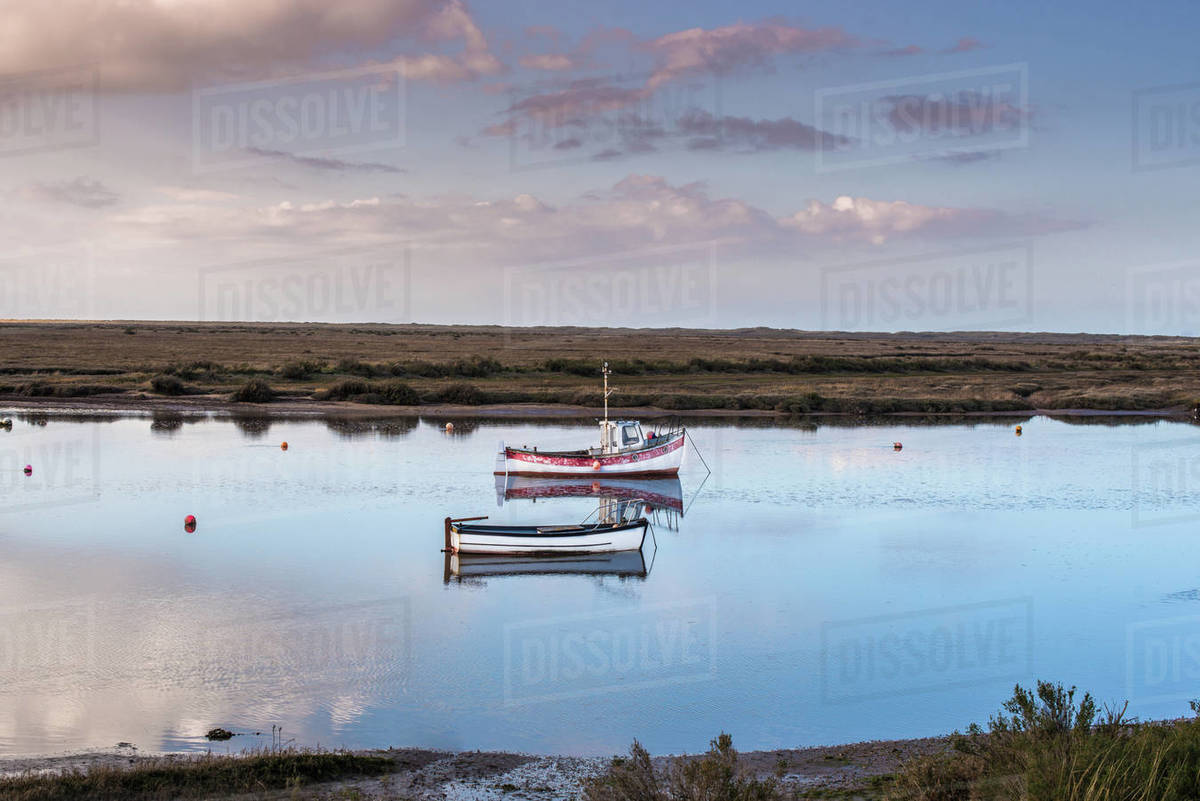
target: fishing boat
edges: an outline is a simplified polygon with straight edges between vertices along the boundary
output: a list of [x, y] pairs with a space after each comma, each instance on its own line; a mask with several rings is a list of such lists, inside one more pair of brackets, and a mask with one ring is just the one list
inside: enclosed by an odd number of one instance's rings
[[578, 554], [634, 551], [642, 549], [649, 522], [639, 515], [640, 503], [636, 500], [612, 504], [600, 503], [598, 520], [588, 523], [592, 516], [580, 523], [561, 525], [516, 525], [479, 523], [487, 516], [445, 520], [445, 551], [453, 553], [494, 554]]
[[608, 399], [612, 392], [608, 385], [609, 368], [606, 361], [602, 371], [604, 383], [604, 417], [600, 422], [600, 445], [574, 450], [540, 450], [536, 447], [511, 447], [501, 442], [494, 473], [498, 475], [515, 476], [554, 477], [588, 475], [618, 475], [626, 477], [656, 477], [677, 475], [683, 459], [686, 430], [680, 427], [664, 431], [645, 430], [638, 420], [610, 420], [608, 414]]

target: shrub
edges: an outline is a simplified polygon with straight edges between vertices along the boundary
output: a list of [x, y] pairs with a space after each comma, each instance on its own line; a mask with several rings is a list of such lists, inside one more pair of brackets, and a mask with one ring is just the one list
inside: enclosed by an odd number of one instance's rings
[[377, 391], [381, 399], [379, 402], [390, 405], [419, 405], [420, 397], [417, 392], [404, 382], [393, 380], [380, 383], [377, 387]]
[[1125, 720], [1125, 709], [1107, 709], [1101, 714], [1089, 693], [1076, 702], [1075, 689], [1039, 680], [1034, 691], [1015, 686], [1012, 698], [1003, 704], [1003, 712], [989, 721], [987, 733], [978, 725], [953, 738], [953, 751], [938, 756], [913, 759], [899, 772], [890, 798], [968, 801], [987, 799], [996, 801], [1076, 799], [1158, 799], [1176, 801], [1200, 797], [1200, 717], [1161, 724]]
[[210, 380], [224, 372], [225, 368], [221, 365], [210, 361], [194, 361], [186, 363], [171, 363], [161, 370], [165, 374], [178, 376], [183, 379], [192, 380], [199, 378]]
[[367, 394], [370, 390], [370, 385], [367, 381], [359, 380], [343, 380], [332, 385], [326, 389], [318, 392], [313, 396], [319, 400], [329, 400], [338, 401], [349, 400], [357, 396]]
[[678, 757], [662, 776], [654, 768], [646, 751], [636, 739], [631, 745], [629, 758], [615, 758], [609, 771], [604, 775], [586, 782], [584, 789], [585, 801], [780, 801], [785, 797], [776, 781], [758, 779], [739, 770], [737, 753], [728, 734], [723, 733], [710, 743], [710, 750], [700, 758]]
[[435, 400], [442, 403], [468, 405], [479, 405], [487, 402], [484, 393], [473, 385], [462, 383], [448, 385], [435, 393]]
[[324, 390], [315, 394], [314, 398], [321, 400], [350, 401], [361, 403], [392, 405], [416, 405], [420, 403], [420, 395], [403, 381], [393, 380], [374, 382], [352, 379], [339, 382]]
[[343, 358], [337, 363], [336, 372], [360, 376], [366, 378], [371, 378], [383, 374], [383, 370], [373, 365], [351, 358]]
[[250, 379], [232, 394], [231, 399], [236, 402], [263, 403], [271, 402], [277, 393], [262, 379]]
[[50, 397], [67, 398], [84, 397], [103, 394], [119, 393], [125, 391], [122, 387], [94, 384], [59, 384], [44, 382], [33, 382], [20, 385], [16, 388], [16, 394], [32, 397]]
[[311, 375], [320, 371], [321, 366], [314, 362], [305, 360], [307, 361], [292, 361], [285, 364], [279, 369], [279, 374], [284, 378], [290, 380], [303, 380], [307, 378]]
[[182, 380], [175, 376], [161, 374], [153, 377], [150, 382], [152, 391], [158, 394], [173, 396], [184, 395], [187, 391], [187, 387]]

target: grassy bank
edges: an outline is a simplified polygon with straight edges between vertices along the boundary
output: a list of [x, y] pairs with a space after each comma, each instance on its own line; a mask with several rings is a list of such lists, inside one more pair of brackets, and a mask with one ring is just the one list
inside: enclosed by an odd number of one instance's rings
[[104, 766], [85, 771], [74, 770], [54, 775], [29, 775], [0, 779], [0, 797], [9, 801], [102, 801], [127, 798], [131, 801], [157, 801], [161, 799], [227, 797], [245, 794], [289, 790], [301, 791], [309, 786], [353, 778], [381, 776], [400, 769], [395, 761], [383, 756], [367, 756], [339, 752], [283, 751], [255, 753], [240, 757], [205, 756], [144, 761], [131, 768]]
[[0, 323], [0, 397], [38, 400], [171, 398], [181, 402], [220, 399], [251, 403], [316, 400], [377, 406], [559, 404], [594, 407], [600, 404], [599, 364], [607, 358], [615, 374], [614, 404], [672, 410], [718, 410], [848, 414], [935, 413], [1077, 409], [1124, 411], [1191, 408], [1200, 396], [1200, 341], [1183, 338], [984, 333], [871, 335], [751, 329], [734, 331], [594, 329], [506, 329], [495, 327], [189, 323], [23, 323]]
[[729, 801], [791, 801], [795, 799], [863, 798], [884, 801], [1177, 801], [1200, 798], [1200, 706], [1193, 702], [1197, 717], [1181, 721], [1140, 723], [1125, 718], [1125, 708], [1100, 710], [1091, 695], [1077, 696], [1075, 689], [1040, 681], [1034, 691], [1019, 687], [986, 727], [972, 725], [966, 734], [954, 734], [940, 749], [910, 758], [894, 772], [864, 771], [848, 784], [814, 786], [810, 776], [789, 777], [792, 766], [781, 757], [772, 776], [741, 761], [729, 735], [721, 734], [704, 756], [675, 758], [660, 769], [636, 740], [627, 757], [616, 758], [607, 773], [585, 784], [585, 801], [697, 801], [708, 798]]

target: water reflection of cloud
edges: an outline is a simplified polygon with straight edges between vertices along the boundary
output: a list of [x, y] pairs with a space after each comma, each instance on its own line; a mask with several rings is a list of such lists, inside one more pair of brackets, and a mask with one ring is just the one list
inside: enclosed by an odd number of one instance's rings
[[332, 603], [315, 602], [289, 594], [230, 594], [223, 590], [148, 596], [145, 577], [129, 576], [129, 597], [114, 590], [127, 570], [89, 581], [57, 581], [52, 561], [44, 558], [8, 562], [0, 592], [0, 741], [0, 751], [30, 753], [85, 746], [101, 747], [125, 740], [151, 751], [200, 744], [200, 736], [214, 725], [262, 728], [278, 722], [300, 735], [302, 727], [346, 729], [370, 708], [403, 691], [409, 680], [411, 616], [408, 597]]

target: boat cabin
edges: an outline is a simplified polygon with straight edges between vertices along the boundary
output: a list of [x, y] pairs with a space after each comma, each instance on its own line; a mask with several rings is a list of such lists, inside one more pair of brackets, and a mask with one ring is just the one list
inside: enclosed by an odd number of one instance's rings
[[638, 421], [600, 421], [601, 432], [602, 452], [607, 453], [613, 453], [644, 448], [649, 444], [646, 435]]

